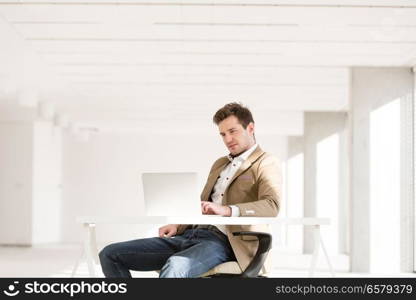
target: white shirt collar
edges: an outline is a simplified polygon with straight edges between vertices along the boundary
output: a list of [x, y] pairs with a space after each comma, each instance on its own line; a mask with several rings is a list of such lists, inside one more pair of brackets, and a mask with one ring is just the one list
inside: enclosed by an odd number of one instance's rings
[[250, 148], [238, 156], [233, 158], [230, 154], [226, 157], [231, 161], [233, 161], [233, 159], [237, 159], [241, 161], [245, 161], [254, 151], [257, 147], [258, 146], [257, 143]]

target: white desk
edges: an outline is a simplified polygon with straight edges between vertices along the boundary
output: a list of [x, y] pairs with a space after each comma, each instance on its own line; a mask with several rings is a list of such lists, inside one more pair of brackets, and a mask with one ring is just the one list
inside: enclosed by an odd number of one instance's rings
[[102, 224], [211, 224], [234, 225], [280, 224], [287, 225], [296, 225], [309, 226], [313, 228], [314, 247], [308, 276], [312, 277], [316, 267], [320, 246], [321, 246], [331, 274], [334, 278], [334, 272], [323, 242], [320, 232], [320, 226], [330, 224], [330, 218], [289, 218], [249, 217], [230, 217], [210, 216], [188, 217], [166, 217], [162, 216], [158, 217], [136, 216], [138, 217], [117, 217], [95, 216], [83, 216], [76, 219], [77, 223], [83, 224], [84, 233], [83, 253], [74, 266], [71, 277], [74, 276], [78, 268], [79, 261], [85, 256], [87, 263], [90, 277], [95, 277], [94, 262], [99, 265], [98, 252], [95, 229], [97, 225]]

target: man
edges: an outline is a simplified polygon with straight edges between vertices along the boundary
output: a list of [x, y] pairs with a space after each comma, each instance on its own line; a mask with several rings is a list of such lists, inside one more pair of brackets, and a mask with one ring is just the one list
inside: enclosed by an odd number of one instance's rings
[[[141, 239], [112, 244], [104, 248], [99, 255], [103, 272], [106, 277], [131, 277], [129, 270], [143, 271], [160, 270], [160, 277], [197, 277], [218, 265], [227, 261], [236, 260], [243, 271], [247, 267], [255, 253], [258, 244], [253, 237], [233, 236], [232, 232], [243, 231], [269, 231], [265, 225], [246, 226], [234, 225], [227, 226], [185, 225], [170, 224], [159, 228], [159, 237]], [[224, 216], [243, 217], [247, 216], [258, 217], [272, 217], [277, 216], [279, 210], [280, 194], [280, 177], [278, 163], [275, 157], [262, 151], [256, 143], [254, 131], [254, 122], [251, 112], [245, 107], [237, 103], [229, 103], [215, 113], [213, 120], [218, 126], [220, 134], [230, 154], [217, 160], [212, 167], [201, 195], [201, 210], [203, 214], [211, 214]]]

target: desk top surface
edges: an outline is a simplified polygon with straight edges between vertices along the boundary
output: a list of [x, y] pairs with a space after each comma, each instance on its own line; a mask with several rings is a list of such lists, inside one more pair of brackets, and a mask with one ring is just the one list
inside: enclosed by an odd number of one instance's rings
[[224, 225], [248, 225], [271, 224], [302, 225], [312, 226], [317, 225], [330, 225], [330, 218], [314, 218], [310, 217], [302, 218], [292, 218], [270, 217], [225, 217], [210, 215], [204, 215], [202, 216], [197, 216], [193, 217], [189, 216], [178, 217], [168, 216], [80, 216], [76, 218], [76, 223], [89, 224], [201, 224]]

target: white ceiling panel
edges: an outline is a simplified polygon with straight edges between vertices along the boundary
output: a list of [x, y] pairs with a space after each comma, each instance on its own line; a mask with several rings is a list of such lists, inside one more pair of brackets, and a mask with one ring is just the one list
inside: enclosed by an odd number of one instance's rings
[[284, 55], [308, 55], [312, 57], [319, 54], [326, 55], [348, 55], [350, 52], [353, 56], [349, 59], [353, 63], [357, 56], [361, 55], [365, 57], [373, 55], [387, 55], [399, 56], [405, 52], [416, 49], [416, 43], [406, 43], [376, 42], [372, 41], [362, 42], [355, 42], [347, 41], [343, 42], [319, 41], [314, 42], [296, 41], [282, 41], [278, 42], [253, 40], [241, 41], [208, 41], [204, 40], [200, 41], [169, 41], [155, 40], [151, 41], [127, 40], [79, 40], [57, 39], [53, 40], [47, 39], [29, 39], [28, 42], [35, 49], [41, 52], [54, 51], [94, 52], [103, 53], [107, 51], [117, 56], [118, 53], [140, 56], [141, 53], [145, 53], [154, 52], [155, 54], [164, 53], [169, 54], [176, 53], [179, 55], [184, 54], [205, 56], [203, 55], [226, 53], [236, 54], [241, 53], [252, 53], [253, 58], [259, 53], [273, 53]]
[[[77, 122], [109, 128], [153, 128], [164, 116], [160, 111], [167, 111], [185, 131], [191, 121], [196, 130], [206, 128], [205, 117], [230, 100], [241, 101], [249, 105], [262, 119], [271, 133], [299, 134], [299, 128], [303, 126], [302, 111], [336, 111], [348, 109], [349, 66], [413, 66], [416, 62], [416, 3], [412, 1], [331, 0], [241, 1], [138, 1], [0, 1], [0, 36], [2, 44], [0, 48], [0, 101], [15, 95], [15, 99], [29, 87], [31, 93], [39, 95], [38, 100], [46, 100], [56, 104], [58, 113], [66, 113]], [[192, 115], [196, 118], [179, 123]]]
[[[54, 68], [63, 70], [67, 67], [76, 67], [81, 68], [91, 66], [95, 66], [103, 68], [139, 68], [146, 65], [163, 66], [175, 66], [178, 68], [196, 65], [205, 66], [209, 68], [220, 66], [244, 66], [251, 67], [271, 65], [280, 66], [316, 66], [318, 63], [326, 58], [327, 61], [321, 63], [320, 66], [329, 66], [333, 65], [340, 66], [347, 66], [352, 57], [346, 55], [344, 56], [317, 55], [311, 56], [307, 54], [294, 56], [279, 55], [269, 56], [260, 55], [256, 56], [239, 55], [142, 55], [131, 58], [123, 56], [103, 56], [97, 55], [90, 59], [87, 57], [65, 56], [45, 56], [44, 61], [50, 64]], [[366, 57], [361, 55], [354, 60], [356, 65], [406, 65], [406, 53], [403, 53], [401, 57], [381, 55], [375, 55]], [[416, 51], [410, 51], [407, 56], [413, 56]]]
[[[72, 72], [62, 72], [58, 74], [64, 77], [68, 80], [82, 82], [106, 81], [115, 82], [127, 82], [144, 80], [147, 82], [161, 81], [162, 82], [197, 82], [201, 83], [218, 82], [240, 82], [249, 81], [253, 84], [294, 85], [316, 85], [320, 86], [329, 85], [335, 85], [344, 86], [348, 84], [349, 73], [347, 68], [278, 68], [226, 68], [228, 67], [217, 68], [208, 72], [202, 68], [187, 68], [181, 72], [175, 68], [149, 67], [130, 71], [98, 72], [86, 72], [82, 73]], [[125, 80], [126, 76], [130, 79]]]
[[306, 5], [278, 6], [257, 5], [253, 2], [249, 5], [210, 5], [204, 4], [198, 5], [196, 0], [192, 5], [175, 5], [165, 1], [165, 5], [157, 5], [150, 2], [138, 1], [134, 4], [109, 2], [101, 1], [97, 4], [86, 2], [78, 5], [75, 1], [51, 3], [39, 1], [32, 4], [25, 3], [13, 4], [9, 1], [2, 4], [1, 13], [9, 22], [25, 22], [29, 21], [38, 22], [95, 22], [110, 23], [114, 21], [132, 23], [192, 23], [196, 24], [200, 23], [263, 24], [337, 25], [364, 24], [382, 24], [394, 19], [394, 25], [416, 25], [415, 16], [416, 7], [391, 6], [387, 7], [369, 6], [365, 7], [337, 6], [310, 6]]
[[[98, 39], [117, 40], [172, 40], [200, 41], [207, 40], [223, 41], [260, 40], [275, 42], [282, 41], [322, 41], [341, 42], [350, 41], [355, 43], [371, 41], [400, 42], [416, 42], [416, 25], [404, 27], [371, 26], [358, 26], [347, 25], [343, 26], [303, 25], [283, 26], [214, 26], [210, 25], [196, 26], [174, 25], [166, 26], [146, 24], [116, 24], [106, 23], [102, 24], [76, 23], [39, 23], [27, 22], [14, 24], [15, 29], [26, 37], [32, 39], [56, 39], [60, 40], [71, 39], [83, 40], [88, 39], [94, 40]], [[412, 17], [416, 19], [416, 14]]]
[[217, 87], [205, 88], [190, 87], [182, 89], [169, 87], [141, 88], [130, 89], [128, 85], [124, 85], [124, 89], [117, 87], [105, 85], [82, 87], [73, 87], [82, 94], [83, 103], [64, 101], [66, 98], [60, 98], [63, 102], [60, 104], [62, 109], [76, 108], [87, 109], [86, 104], [103, 108], [113, 111], [120, 107], [124, 109], [140, 110], [144, 109], [150, 104], [158, 104], [162, 107], [168, 104], [181, 109], [189, 106], [196, 110], [204, 110], [208, 107], [220, 107], [225, 103], [231, 101], [240, 101], [265, 110], [273, 109], [289, 111], [291, 110], [300, 111], [304, 110], [313, 111], [337, 111], [346, 109], [348, 98], [348, 90], [344, 87], [321, 88], [293, 87], [286, 87], [270, 89], [247, 89]]

